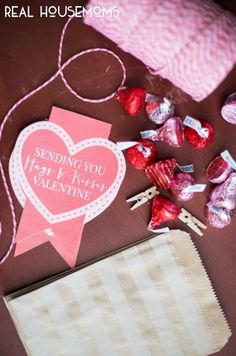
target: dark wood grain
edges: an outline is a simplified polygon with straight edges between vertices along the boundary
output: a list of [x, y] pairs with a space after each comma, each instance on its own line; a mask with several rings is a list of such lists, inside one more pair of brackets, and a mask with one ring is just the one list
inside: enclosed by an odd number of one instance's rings
[[[219, 114], [222, 103], [229, 93], [236, 90], [236, 69], [235, 67], [222, 84], [206, 99], [200, 103], [195, 102], [187, 95], [167, 81], [157, 77], [153, 78], [147, 71], [144, 65], [130, 55], [120, 50], [110, 41], [83, 23], [81, 19], [76, 19], [67, 32], [63, 58], [67, 59], [73, 54], [87, 48], [96, 47], [106, 47], [115, 51], [123, 60], [127, 69], [127, 85], [145, 86], [151, 92], [171, 95], [177, 106], [177, 113], [182, 117], [187, 114], [209, 120], [215, 127], [215, 139], [213, 144], [205, 150], [196, 150], [186, 143], [179, 149], [172, 148], [164, 144], [158, 144], [158, 159], [175, 156], [180, 164], [194, 163], [196, 170], [196, 180], [205, 184], [204, 169], [210, 160], [227, 147], [236, 158], [236, 127], [224, 121]], [[47, 79], [56, 71], [58, 46], [61, 32], [65, 20], [60, 18], [52, 19], [41, 19], [36, 16], [30, 19], [3, 19], [3, 7], [8, 4], [3, 1], [0, 6], [0, 115], [1, 119], [15, 101]], [[4, 131], [4, 135], [0, 145], [0, 153], [6, 172], [11, 151], [18, 134], [29, 123], [47, 118], [53, 105], [84, 114], [108, 122], [112, 123], [111, 141], [136, 139], [140, 130], [152, 128], [143, 111], [134, 119], [127, 116], [115, 100], [99, 104], [91, 104], [80, 101], [70, 94], [58, 78], [52, 84], [29, 100], [14, 112]], [[143, 172], [137, 171], [128, 165], [126, 176], [118, 195], [112, 205], [101, 215], [85, 226], [82, 243], [78, 258], [78, 264], [82, 264], [149, 235], [146, 229], [152, 207], [148, 204], [131, 213], [125, 198], [150, 186]], [[236, 214], [234, 214], [231, 225], [221, 231], [209, 227], [202, 239], [193, 233], [192, 236], [207, 270], [233, 333], [228, 344], [216, 355], [221, 356], [236, 356], [236, 310], [235, 306], [236, 294]], [[0, 267], [0, 295], [5, 295], [66, 270], [68, 267], [50, 244], [47, 243], [16, 258], [10, 257], [5, 264]], [[97, 54], [76, 61], [66, 70], [66, 74], [73, 87], [83, 94], [98, 97], [107, 94], [117, 86], [121, 77], [119, 65], [109, 55]], [[0, 356], [25, 356], [25, 352], [4, 304], [0, 301]], [[0, 215], [3, 227], [0, 246], [0, 255], [5, 252], [11, 239], [12, 225], [7, 199], [0, 179], [1, 188]], [[212, 186], [208, 184], [206, 192], [195, 196], [192, 200], [183, 206], [205, 222], [204, 209]], [[52, 1], [27, 1], [35, 13], [41, 4], [65, 5], [63, 1], [51, 2]], [[217, 1], [223, 6], [236, 14], [236, 1]], [[183, 223], [176, 221], [168, 225], [173, 228], [187, 229]], [[14, 198], [18, 222], [21, 214], [21, 208]], [[84, 1], [67, 1], [66, 5], [82, 5]], [[17, 1], [18, 5], [25, 4], [25, 1]]]

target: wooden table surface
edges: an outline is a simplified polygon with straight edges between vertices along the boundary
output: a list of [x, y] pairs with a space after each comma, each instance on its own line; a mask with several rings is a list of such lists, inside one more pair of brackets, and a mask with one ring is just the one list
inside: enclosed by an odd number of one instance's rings
[[[150, 75], [143, 64], [128, 54], [118, 49], [113, 43], [91, 28], [83, 24], [82, 18], [72, 21], [66, 36], [63, 58], [66, 59], [76, 52], [93, 47], [105, 47], [115, 51], [124, 61], [127, 71], [127, 86], [144, 86], [149, 92], [171, 96], [176, 105], [177, 114], [183, 118], [187, 114], [199, 118], [204, 118], [213, 124], [215, 129], [215, 140], [209, 148], [202, 150], [193, 149], [187, 142], [179, 149], [169, 147], [163, 143], [157, 143], [159, 159], [175, 157], [181, 165], [192, 162], [195, 166], [195, 177], [198, 182], [205, 183], [204, 169], [208, 163], [224, 149], [228, 149], [236, 159], [236, 127], [223, 120], [220, 115], [220, 108], [227, 95], [236, 90], [236, 67], [215, 92], [199, 104], [167, 81]], [[10, 5], [2, 1], [0, 7], [0, 117], [2, 118], [12, 104], [18, 99], [47, 79], [56, 71], [59, 40], [65, 19], [61, 18], [38, 18], [37, 13], [39, 5], [53, 5], [50, 1], [30, 1], [26, 2], [35, 14], [34, 18], [21, 18], [5, 19], [3, 13], [4, 5]], [[140, 130], [154, 128], [142, 111], [135, 119], [128, 116], [114, 99], [100, 104], [94, 104], [82, 102], [69, 93], [60, 79], [56, 79], [52, 84], [23, 104], [14, 112], [5, 128], [0, 146], [0, 153], [6, 172], [8, 167], [9, 158], [18, 134], [27, 124], [47, 118], [53, 105], [83, 114], [112, 123], [111, 140], [116, 141], [136, 139]], [[105, 212], [85, 226], [77, 263], [80, 264], [149, 235], [146, 228], [151, 212], [151, 205], [147, 203], [132, 213], [125, 201], [126, 197], [131, 196], [151, 186], [142, 171], [138, 171], [127, 164], [127, 172], [117, 198]], [[233, 334], [228, 343], [217, 356], [236, 356], [236, 226], [236, 213], [234, 213], [231, 224], [222, 230], [209, 227], [202, 238], [192, 232], [192, 236], [226, 316]], [[10, 257], [0, 268], [0, 296], [5, 295], [68, 269], [66, 264], [50, 244], [46, 243], [16, 258]], [[75, 61], [66, 71], [66, 76], [74, 88], [84, 95], [100, 97], [111, 92], [119, 83], [121, 76], [119, 65], [109, 55], [100, 53], [87, 56]], [[2, 301], [0, 305], [0, 356], [25, 356], [25, 352], [8, 313]], [[12, 224], [9, 206], [1, 179], [0, 181], [1, 192], [0, 215], [3, 230], [0, 241], [0, 256], [4, 254], [10, 242], [12, 233]], [[204, 210], [212, 185], [208, 184], [205, 193], [197, 194], [192, 200], [182, 205], [201, 220], [205, 221]], [[217, 1], [236, 15], [236, 1]], [[57, 1], [56, 5], [84, 5], [84, 1]], [[172, 228], [178, 228], [189, 231], [183, 223], [177, 220], [168, 225]], [[14, 199], [18, 222], [21, 214], [19, 203]], [[26, 4], [23, 0], [18, 0], [17, 5]]]

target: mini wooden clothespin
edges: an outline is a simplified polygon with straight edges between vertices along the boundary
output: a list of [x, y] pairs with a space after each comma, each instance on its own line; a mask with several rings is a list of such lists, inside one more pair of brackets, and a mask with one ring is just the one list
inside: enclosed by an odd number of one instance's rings
[[199, 220], [193, 216], [187, 211], [183, 208], [182, 207], [181, 212], [178, 218], [183, 222], [190, 228], [194, 231], [200, 236], [203, 236], [203, 232], [200, 229], [200, 228], [205, 229], [207, 229], [207, 226], [205, 225]]
[[136, 201], [136, 203], [131, 207], [131, 211], [137, 208], [145, 203], [149, 200], [153, 198], [158, 194], [159, 194], [159, 191], [158, 191], [156, 186], [154, 186], [126, 200], [126, 202], [131, 202]]
[[[199, 229], [207, 229], [207, 226], [202, 223], [201, 221], [196, 218], [183, 208], [181, 208], [181, 212], [178, 218], [183, 222], [191, 229], [200, 236], [203, 236], [203, 232]], [[131, 207], [131, 211], [132, 211], [142, 205], [156, 196], [159, 192], [156, 186], [154, 186], [126, 200], [126, 202], [131, 202], [136, 201], [136, 203]]]

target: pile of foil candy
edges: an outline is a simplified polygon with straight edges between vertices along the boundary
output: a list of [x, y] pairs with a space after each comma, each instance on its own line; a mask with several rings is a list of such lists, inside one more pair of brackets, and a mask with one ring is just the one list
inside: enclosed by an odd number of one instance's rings
[[[183, 122], [175, 113], [175, 106], [170, 98], [150, 94], [143, 88], [136, 87], [134, 88], [123, 88], [117, 92], [116, 97], [117, 101], [120, 102], [124, 109], [129, 115], [134, 117], [144, 110], [148, 119], [159, 127], [150, 129], [140, 132], [141, 138], [132, 146], [127, 149], [127, 161], [136, 168], [144, 170], [147, 178], [160, 189], [168, 189], [169, 191], [176, 200], [185, 201], [192, 199], [197, 189], [197, 185], [194, 178], [190, 172], [186, 171], [177, 172], [175, 171], [179, 166], [175, 158], [171, 158], [157, 162], [156, 157], [158, 150], [153, 142], [157, 141], [161, 141], [173, 147], [181, 147], [185, 139], [194, 147], [204, 149], [212, 143], [214, 136], [214, 128], [210, 123], [202, 119], [197, 119], [187, 116]], [[218, 228], [223, 228], [231, 222], [232, 211], [236, 208], [236, 173], [228, 163], [220, 156], [214, 159], [208, 166], [206, 170], [206, 177], [212, 184], [217, 184], [211, 192], [210, 199], [206, 207], [206, 213], [209, 224]], [[176, 217], [178, 213], [178, 207], [166, 197], [159, 197], [154, 198], [151, 225], [153, 226]], [[227, 98], [222, 108], [221, 113], [224, 119], [231, 123], [236, 124], [236, 91]], [[161, 213], [162, 218], [158, 218]]]

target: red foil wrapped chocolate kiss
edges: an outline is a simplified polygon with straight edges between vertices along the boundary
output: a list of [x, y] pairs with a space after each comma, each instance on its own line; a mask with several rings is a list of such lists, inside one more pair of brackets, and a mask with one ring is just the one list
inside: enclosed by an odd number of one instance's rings
[[211, 161], [206, 170], [206, 176], [209, 181], [215, 184], [219, 184], [225, 181], [229, 175], [232, 171], [232, 169], [228, 163], [220, 156], [218, 157], [217, 157], [212, 161]]
[[146, 95], [147, 93], [145, 89], [137, 87], [138, 88], [127, 88], [121, 89], [116, 93], [115, 97], [117, 101], [121, 103], [125, 110], [129, 115], [134, 117], [135, 116], [139, 113], [144, 106], [145, 104]]
[[155, 144], [151, 141], [147, 139], [142, 139], [137, 144], [133, 146], [128, 148], [126, 152], [127, 159], [131, 165], [132, 165], [137, 169], [145, 169], [145, 167], [153, 161], [156, 157], [156, 148]]
[[155, 130], [151, 130], [143, 131], [139, 134], [141, 134], [142, 138], [147, 138], [153, 141], [161, 141], [166, 143], [170, 145], [170, 146], [179, 147], [183, 144], [184, 140], [184, 130], [182, 120], [178, 117], [174, 117], [169, 119], [168, 119], [163, 126]]
[[177, 162], [174, 158], [173, 159], [169, 159], [150, 164], [146, 167], [145, 172], [148, 179], [155, 185], [159, 188], [166, 189], [170, 188], [172, 181], [173, 183], [174, 177], [174, 170], [176, 166]]
[[187, 127], [185, 130], [185, 136], [188, 142], [193, 146], [197, 148], [204, 148], [208, 146], [212, 143], [214, 136], [214, 130], [212, 125], [208, 122], [204, 120], [199, 120], [203, 129], [207, 129], [208, 130], [208, 134], [204, 137], [201, 136], [197, 131], [190, 127]]
[[183, 201], [187, 201], [191, 199], [193, 197], [194, 193], [195, 192], [186, 191], [186, 187], [187, 188], [195, 184], [195, 181], [193, 177], [188, 173], [181, 173], [183, 172], [175, 174], [173, 182], [171, 184], [170, 189], [173, 196], [175, 198], [178, 200]]
[[173, 202], [167, 198], [161, 195], [157, 195], [153, 200], [152, 209], [152, 214], [150, 222], [148, 226], [148, 229], [154, 229], [160, 225], [167, 221], [175, 220], [180, 214], [180, 208]]

